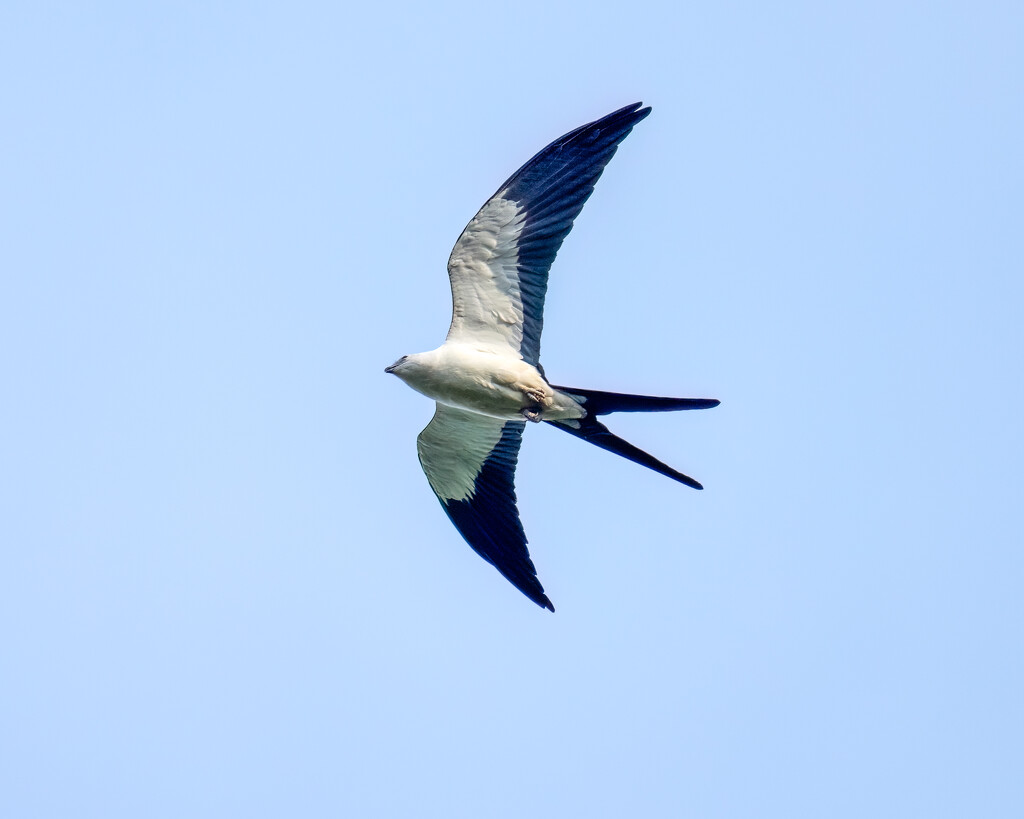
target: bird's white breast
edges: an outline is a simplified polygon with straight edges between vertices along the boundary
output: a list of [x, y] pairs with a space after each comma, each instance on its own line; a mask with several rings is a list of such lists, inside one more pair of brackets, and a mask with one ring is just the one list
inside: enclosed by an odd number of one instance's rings
[[442, 404], [506, 420], [522, 420], [522, 409], [534, 403], [526, 394], [529, 390], [546, 396], [544, 416], [550, 418], [580, 417], [585, 414], [575, 401], [552, 388], [534, 366], [524, 361], [515, 353], [476, 347], [469, 344], [447, 342], [438, 349], [412, 357], [415, 365], [395, 372], [412, 388]]

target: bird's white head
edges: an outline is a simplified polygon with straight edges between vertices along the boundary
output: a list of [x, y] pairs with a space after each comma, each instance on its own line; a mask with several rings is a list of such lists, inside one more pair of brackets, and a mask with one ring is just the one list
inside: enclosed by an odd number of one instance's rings
[[385, 368], [385, 373], [398, 374], [399, 370], [408, 363], [409, 356], [403, 356], [391, 365]]
[[426, 395], [430, 395], [429, 385], [436, 379], [436, 367], [432, 367], [433, 353], [418, 353], [403, 356], [391, 365], [385, 368], [385, 372], [393, 374], [414, 389]]
[[422, 360], [425, 354], [412, 354], [408, 355], [404, 355], [391, 365], [385, 368], [385, 372], [393, 374], [407, 382], [411, 379], [415, 379], [417, 374], [422, 370], [424, 365]]

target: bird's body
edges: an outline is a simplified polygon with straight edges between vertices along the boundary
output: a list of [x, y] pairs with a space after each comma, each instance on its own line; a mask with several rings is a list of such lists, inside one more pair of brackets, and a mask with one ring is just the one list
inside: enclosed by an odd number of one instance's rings
[[394, 374], [418, 392], [444, 405], [477, 413], [494, 419], [544, 421], [578, 419], [587, 414], [582, 406], [571, 396], [551, 386], [536, 367], [507, 351], [486, 349], [459, 342], [447, 342], [436, 350], [408, 356], [385, 370]]
[[385, 370], [436, 402], [435, 416], [416, 440], [421, 465], [445, 512], [472, 548], [539, 606], [554, 610], [536, 575], [516, 505], [514, 474], [525, 423], [542, 421], [696, 489], [702, 485], [609, 432], [596, 417], [616, 412], [643, 412], [709, 408], [719, 403], [712, 399], [663, 398], [560, 387], [550, 384], [538, 362], [549, 267], [608, 161], [634, 124], [651, 112], [637, 103], [568, 133], [542, 150], [507, 180], [470, 221], [454, 247], [448, 263], [454, 313], [445, 343], [433, 351], [404, 356]]

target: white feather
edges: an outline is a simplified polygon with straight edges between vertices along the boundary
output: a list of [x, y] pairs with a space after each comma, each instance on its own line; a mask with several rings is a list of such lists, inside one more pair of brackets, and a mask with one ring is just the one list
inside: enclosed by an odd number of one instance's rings
[[433, 490], [443, 501], [452, 500], [460, 501], [472, 498], [475, 490], [475, 481], [485, 461], [501, 438], [504, 421], [442, 404], [438, 404], [432, 420], [416, 439], [420, 463]]
[[468, 342], [493, 349], [508, 348], [518, 357], [523, 334], [523, 311], [518, 268], [518, 241], [525, 219], [525, 211], [512, 202], [496, 196], [487, 202], [467, 226], [454, 246], [448, 264], [453, 300], [453, 316], [447, 339], [458, 342]]

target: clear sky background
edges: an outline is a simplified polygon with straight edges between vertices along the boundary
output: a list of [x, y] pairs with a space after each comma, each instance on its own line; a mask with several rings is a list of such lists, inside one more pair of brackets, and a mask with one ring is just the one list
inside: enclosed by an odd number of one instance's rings
[[[943, 817], [1024, 815], [1022, 472], [1024, 207], [1024, 7], [1016, 3], [639, 3], [3, 3], [0, 20], [0, 815], [7, 817]], [[556, 384], [722, 399], [711, 412], [613, 417], [611, 428], [706, 484], [699, 494], [545, 426], [527, 430], [518, 477], [520, 505], [535, 562], [558, 613], [537, 608], [467, 548], [439, 508], [416, 461], [415, 439], [433, 405], [382, 371], [394, 358], [441, 344], [451, 309], [444, 262], [461, 228], [500, 182], [552, 138], [637, 99], [655, 108], [622, 145], [552, 268], [542, 360]]]

